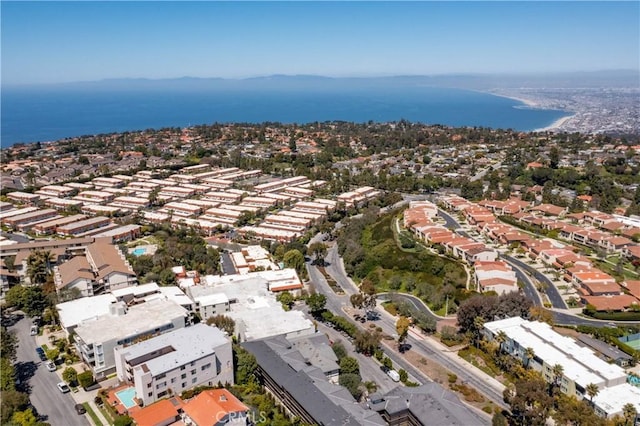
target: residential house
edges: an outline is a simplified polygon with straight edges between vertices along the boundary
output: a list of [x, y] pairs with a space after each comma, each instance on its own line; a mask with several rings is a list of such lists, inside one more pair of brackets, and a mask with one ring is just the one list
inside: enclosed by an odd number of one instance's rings
[[185, 426], [220, 426], [231, 425], [244, 426], [249, 424], [249, 408], [242, 403], [231, 393], [225, 389], [212, 389], [210, 390], [205, 390], [189, 401], [183, 407], [184, 414], [183, 419]]

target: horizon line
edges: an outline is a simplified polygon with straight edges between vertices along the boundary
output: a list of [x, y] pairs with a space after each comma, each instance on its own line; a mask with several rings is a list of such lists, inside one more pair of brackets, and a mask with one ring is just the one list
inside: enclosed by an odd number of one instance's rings
[[504, 72], [451, 72], [419, 74], [396, 73], [339, 75], [332, 75], [297, 73], [288, 74], [284, 73], [263, 74], [250, 76], [236, 77], [206, 76], [194, 76], [186, 75], [174, 77], [106, 77], [98, 79], [51, 82], [9, 83], [0, 82], [0, 87], [37, 86], [114, 82], [119, 81], [144, 81], [153, 82], [183, 80], [215, 80], [238, 81], [262, 79], [277, 77], [286, 78], [318, 78], [338, 80], [343, 79], [368, 79], [391, 78], [411, 78], [426, 77], [431, 78], [457, 76], [464, 77], [513, 76], [553, 76], [577, 74], [589, 74], [623, 72], [640, 74], [640, 69], [626, 68], [610, 68], [612, 69], [557, 71]]

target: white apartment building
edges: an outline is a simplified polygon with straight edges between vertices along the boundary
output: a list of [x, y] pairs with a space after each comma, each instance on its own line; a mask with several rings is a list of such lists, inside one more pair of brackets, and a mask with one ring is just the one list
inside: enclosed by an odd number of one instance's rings
[[177, 329], [184, 328], [187, 323], [188, 311], [171, 300], [156, 299], [141, 304], [128, 307], [122, 302], [111, 303], [109, 313], [82, 321], [75, 329], [75, 341], [76, 347], [83, 360], [91, 369], [98, 380], [114, 372], [116, 368], [114, 352], [115, 347], [122, 347]]
[[549, 383], [555, 379], [552, 371], [554, 366], [558, 364], [563, 367], [563, 376], [560, 381], [560, 388], [564, 393], [581, 398], [585, 398], [587, 385], [592, 383], [598, 386], [600, 390], [624, 384], [627, 378], [625, 371], [620, 367], [614, 364], [610, 364], [600, 358], [590, 349], [578, 345], [574, 339], [561, 335], [553, 330], [549, 324], [545, 323], [525, 320], [520, 317], [514, 317], [485, 323], [484, 327], [486, 336], [492, 341], [502, 330], [508, 338], [502, 345], [503, 350], [517, 358], [525, 361], [527, 348], [532, 348], [535, 354], [534, 358], [528, 361], [530, 366], [541, 373]]
[[133, 383], [136, 390], [136, 398], [146, 406], [170, 395], [175, 395], [197, 386], [214, 386], [218, 384], [234, 383], [231, 339], [219, 329], [202, 324], [198, 324], [191, 327], [178, 329], [126, 347], [118, 347], [114, 349], [117, 376], [121, 382]]

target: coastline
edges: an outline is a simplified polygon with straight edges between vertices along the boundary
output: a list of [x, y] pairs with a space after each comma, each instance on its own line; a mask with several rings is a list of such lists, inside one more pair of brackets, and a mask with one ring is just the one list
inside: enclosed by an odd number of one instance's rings
[[530, 132], [543, 132], [547, 131], [560, 130], [560, 129], [565, 123], [576, 115], [577, 114], [572, 114], [560, 118], [552, 123], [550, 125], [543, 128], [535, 129]]
[[[560, 130], [563, 125], [572, 118], [576, 116], [576, 113], [569, 113], [567, 110], [568, 115], [559, 118], [546, 127], [533, 129], [529, 132], [542, 132], [549, 131]], [[528, 107], [533, 108], [544, 108], [538, 103], [529, 99], [508, 95], [492, 92], [485, 92], [496, 96], [518, 101], [524, 104]]]
[[518, 101], [522, 103], [526, 106], [532, 108], [542, 108], [538, 103], [532, 100], [519, 97], [500, 93], [489, 90], [490, 91], [472, 90], [480, 93], [489, 94], [495, 96], [507, 99], [514, 100]]

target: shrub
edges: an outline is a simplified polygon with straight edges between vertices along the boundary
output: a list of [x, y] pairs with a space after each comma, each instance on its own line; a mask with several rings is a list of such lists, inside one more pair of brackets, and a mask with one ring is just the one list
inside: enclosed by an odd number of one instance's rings
[[457, 375], [452, 373], [448, 373], [448, 382], [451, 384], [455, 383], [457, 380]]
[[86, 388], [90, 386], [95, 383], [94, 377], [91, 371], [85, 371], [85, 372], [78, 374], [77, 377], [78, 382], [81, 387]]
[[62, 373], [62, 377], [67, 383], [72, 384], [77, 383], [78, 375], [76, 370], [72, 367], [67, 367]]

